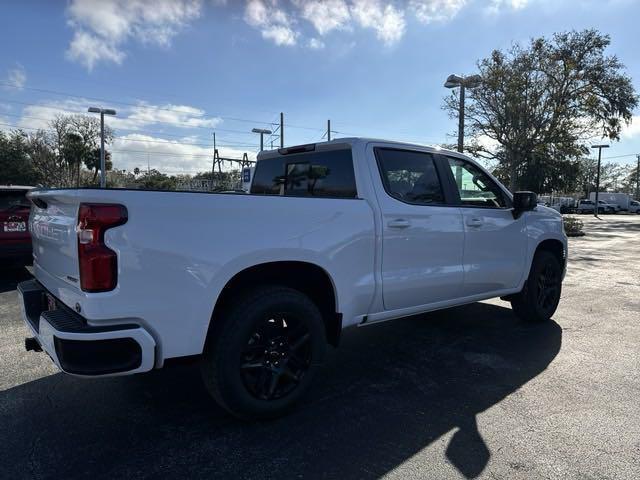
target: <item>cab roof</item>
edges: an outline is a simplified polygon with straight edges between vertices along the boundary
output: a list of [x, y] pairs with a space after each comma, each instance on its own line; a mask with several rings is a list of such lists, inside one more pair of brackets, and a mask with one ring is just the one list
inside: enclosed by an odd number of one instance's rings
[[352, 146], [360, 144], [374, 143], [392, 145], [398, 147], [413, 148], [417, 148], [432, 152], [436, 152], [458, 157], [469, 158], [468, 156], [458, 152], [437, 146], [375, 138], [367, 137], [343, 137], [329, 141], [292, 146], [286, 147], [282, 149], [272, 150], [265, 150], [259, 153], [257, 159], [258, 161], [265, 158], [271, 158], [279, 155], [295, 153], [301, 153], [306, 151], [330, 149], [334, 148], [339, 145], [343, 145], [348, 144]]

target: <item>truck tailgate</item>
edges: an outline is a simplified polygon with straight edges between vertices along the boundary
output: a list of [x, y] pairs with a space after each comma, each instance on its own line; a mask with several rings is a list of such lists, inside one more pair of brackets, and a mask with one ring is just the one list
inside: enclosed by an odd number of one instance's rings
[[32, 191], [28, 196], [34, 203], [30, 217], [30, 227], [33, 245], [34, 267], [41, 270], [49, 276], [79, 290], [78, 253], [76, 228], [79, 203], [77, 192], [70, 190], [51, 190], [47, 191]]

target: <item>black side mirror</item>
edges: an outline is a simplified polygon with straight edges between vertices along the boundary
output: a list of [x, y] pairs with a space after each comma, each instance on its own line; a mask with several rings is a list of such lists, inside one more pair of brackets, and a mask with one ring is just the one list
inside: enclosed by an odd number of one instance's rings
[[534, 210], [537, 205], [537, 194], [533, 192], [527, 191], [519, 191], [514, 193], [513, 198], [513, 215], [514, 219], [519, 218], [523, 212]]

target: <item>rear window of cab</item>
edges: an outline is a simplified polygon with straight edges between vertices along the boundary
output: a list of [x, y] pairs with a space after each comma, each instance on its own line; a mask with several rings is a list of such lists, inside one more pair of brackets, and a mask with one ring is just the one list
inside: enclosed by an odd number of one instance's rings
[[338, 198], [356, 198], [357, 194], [351, 149], [341, 149], [339, 150], [315, 151], [305, 153], [286, 155], [263, 159], [257, 162], [251, 189], [251, 194], [277, 195], [284, 196]]

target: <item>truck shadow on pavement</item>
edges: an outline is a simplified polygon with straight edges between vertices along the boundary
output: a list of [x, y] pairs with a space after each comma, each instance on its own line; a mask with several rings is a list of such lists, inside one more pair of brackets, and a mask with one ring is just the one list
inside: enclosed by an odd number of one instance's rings
[[[542, 372], [560, 351], [562, 332], [557, 322], [529, 326], [516, 320], [509, 308], [481, 303], [344, 332], [341, 347], [331, 353], [306, 402], [288, 417], [268, 422], [246, 424], [229, 417], [210, 400], [200, 383], [199, 370], [194, 366], [173, 367], [140, 376], [86, 380], [55, 374], [0, 392], [0, 430], [3, 434], [0, 462], [7, 478], [37, 477], [42, 478], [202, 477], [249, 478], [377, 478], [396, 468], [451, 431], [445, 458], [467, 479], [481, 475], [493, 451], [504, 446], [487, 444], [476, 422], [476, 415], [496, 404]], [[442, 477], [443, 465], [421, 465], [420, 477]]]
[[16, 289], [17, 284], [32, 277], [31, 273], [25, 267], [0, 261], [0, 293], [11, 291]]

